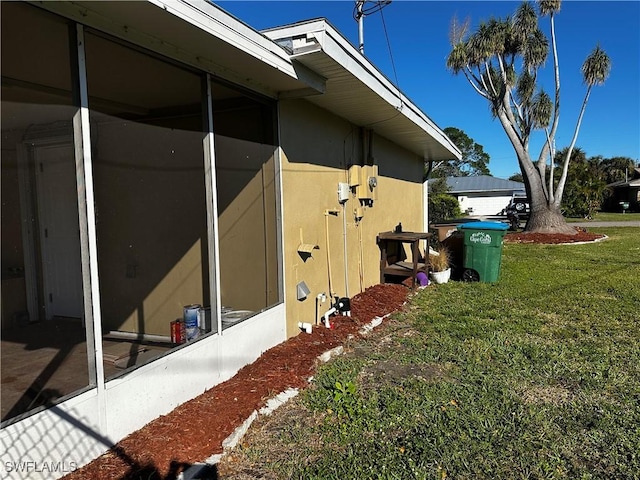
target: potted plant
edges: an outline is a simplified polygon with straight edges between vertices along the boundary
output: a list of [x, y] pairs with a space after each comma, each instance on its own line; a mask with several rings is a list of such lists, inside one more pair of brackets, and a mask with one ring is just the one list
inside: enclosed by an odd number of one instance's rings
[[434, 250], [430, 249], [429, 254], [429, 262], [432, 270], [431, 275], [434, 282], [438, 284], [447, 283], [450, 278], [451, 272], [449, 254], [448, 250], [444, 247], [441, 246]]

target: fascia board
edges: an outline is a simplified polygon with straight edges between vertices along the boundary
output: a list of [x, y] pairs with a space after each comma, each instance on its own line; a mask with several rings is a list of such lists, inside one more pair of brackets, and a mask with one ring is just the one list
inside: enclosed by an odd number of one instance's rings
[[147, 0], [151, 3], [222, 40], [239, 48], [243, 51], [259, 59], [265, 63], [297, 79], [291, 60], [285, 51], [261, 34], [212, 3], [200, 0]]

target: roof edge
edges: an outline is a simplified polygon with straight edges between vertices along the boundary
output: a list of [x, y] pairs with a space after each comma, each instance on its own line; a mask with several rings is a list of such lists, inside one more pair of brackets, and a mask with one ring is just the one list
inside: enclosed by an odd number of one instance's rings
[[[260, 31], [274, 42], [296, 36], [305, 35], [314, 37], [324, 53], [328, 55], [348, 70], [400, 114], [412, 122], [430, 136], [451, 153], [451, 159], [461, 159], [462, 155], [459, 149], [437, 125], [372, 63], [363, 55], [325, 18], [316, 18], [278, 27], [271, 28]], [[307, 52], [292, 52], [292, 58], [304, 56]]]

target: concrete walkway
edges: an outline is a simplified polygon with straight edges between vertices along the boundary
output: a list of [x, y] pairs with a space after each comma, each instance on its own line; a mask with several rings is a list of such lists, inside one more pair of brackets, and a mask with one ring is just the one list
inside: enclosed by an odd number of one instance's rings
[[[588, 221], [575, 222], [568, 222], [569, 225], [577, 227], [591, 228], [610, 227], [640, 227], [640, 221], [635, 220], [631, 221]], [[508, 223], [505, 216], [480, 216], [472, 218], [475, 220], [498, 221]], [[522, 228], [527, 223], [523, 219], [520, 223]], [[473, 217], [466, 217], [467, 219]]]

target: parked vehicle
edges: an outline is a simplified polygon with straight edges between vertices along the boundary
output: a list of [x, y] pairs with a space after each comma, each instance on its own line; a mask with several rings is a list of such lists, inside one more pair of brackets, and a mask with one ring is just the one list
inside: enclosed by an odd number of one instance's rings
[[511, 226], [511, 230], [517, 230], [519, 227], [520, 221], [529, 219], [530, 205], [528, 198], [523, 194], [514, 194], [510, 200], [508, 205], [502, 210], [501, 215], [506, 215]]

